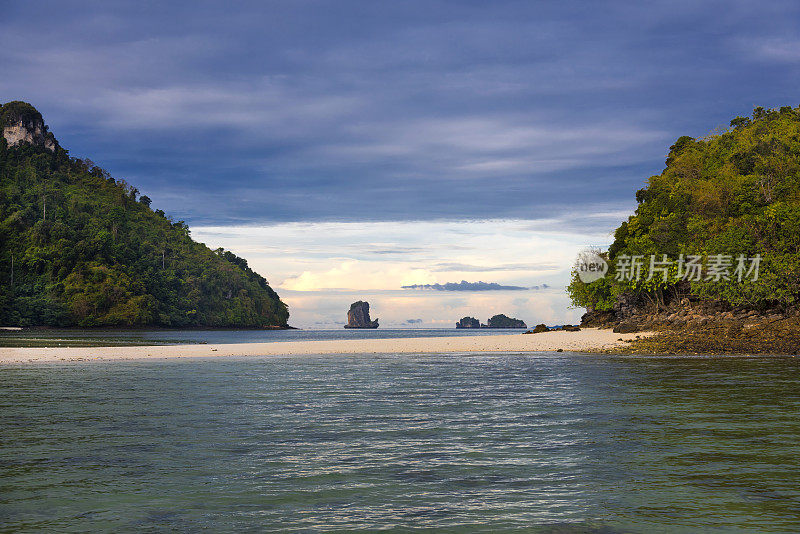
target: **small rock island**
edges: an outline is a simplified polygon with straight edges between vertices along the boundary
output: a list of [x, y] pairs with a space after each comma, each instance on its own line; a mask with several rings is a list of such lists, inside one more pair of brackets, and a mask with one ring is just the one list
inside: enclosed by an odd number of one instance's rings
[[358, 301], [352, 304], [348, 312], [348, 323], [343, 327], [349, 329], [375, 329], [379, 327], [378, 321], [377, 317], [374, 321], [370, 319], [369, 310], [369, 303], [364, 301]]
[[467, 328], [480, 328], [481, 326], [480, 322], [478, 319], [471, 317], [464, 317], [456, 323], [456, 329]]
[[498, 314], [488, 319], [486, 327], [491, 328], [528, 328], [525, 322], [519, 319], [509, 317], [503, 314]]
[[503, 314], [498, 314], [488, 319], [487, 324], [481, 324], [478, 319], [471, 317], [465, 317], [456, 323], [456, 329], [469, 328], [520, 328], [524, 329], [527, 328], [526, 323], [521, 320], [509, 317]]

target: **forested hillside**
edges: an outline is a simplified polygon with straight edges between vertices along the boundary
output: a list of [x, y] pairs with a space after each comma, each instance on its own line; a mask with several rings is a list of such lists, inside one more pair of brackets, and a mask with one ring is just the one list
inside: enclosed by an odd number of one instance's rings
[[[615, 240], [605, 255], [610, 267], [609, 275], [586, 285], [575, 277], [569, 289], [574, 305], [597, 310], [614, 310], [625, 299], [637, 298], [658, 308], [676, 297], [718, 301], [730, 306], [757, 310], [769, 308], [790, 309], [800, 300], [800, 108], [785, 107], [771, 111], [758, 107], [750, 118], [738, 117], [731, 121], [731, 128], [719, 134], [701, 138], [682, 137], [671, 147], [664, 172], [649, 178], [647, 186], [636, 193], [639, 208], [615, 231]], [[651, 254], [661, 259], [664, 254], [675, 261], [669, 267], [669, 277], [657, 276], [647, 279], [646, 273], [638, 280], [619, 274], [619, 259], [640, 256], [646, 260]], [[737, 257], [760, 258], [758, 276], [736, 276]], [[701, 277], [687, 276], [681, 261], [691, 255], [702, 257], [705, 270]], [[730, 257], [733, 261], [723, 275], [713, 274], [711, 260]]]
[[159, 210], [150, 210], [150, 199], [122, 180], [117, 180], [90, 161], [72, 158], [57, 144], [35, 109], [19, 101], [0, 106], [0, 127], [42, 125], [41, 136], [10, 146], [5, 137], [0, 137], [0, 325], [96, 326], [245, 327], [286, 326], [289, 310], [263, 278], [249, 268], [245, 260], [221, 249], [214, 251], [190, 238], [190, 232], [184, 221], [174, 221]]

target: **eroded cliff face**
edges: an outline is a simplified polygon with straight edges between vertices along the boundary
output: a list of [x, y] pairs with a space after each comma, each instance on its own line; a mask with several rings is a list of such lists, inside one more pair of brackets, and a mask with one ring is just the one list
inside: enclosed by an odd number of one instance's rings
[[363, 301], [359, 301], [352, 304], [350, 309], [348, 312], [348, 323], [344, 328], [379, 328], [378, 319], [372, 320], [370, 319], [369, 310], [369, 304]]
[[43, 124], [26, 124], [21, 120], [17, 123], [3, 128], [3, 136], [7, 142], [9, 147], [15, 146], [22, 142], [26, 142], [34, 145], [41, 146], [51, 151], [55, 151], [56, 146], [54, 140], [45, 135], [43, 128]]
[[11, 102], [0, 106], [0, 125], [2, 125], [2, 134], [6, 141], [8, 147], [13, 147], [23, 143], [28, 143], [54, 152], [58, 145], [52, 133], [48, 131], [41, 114], [28, 104], [23, 102]]

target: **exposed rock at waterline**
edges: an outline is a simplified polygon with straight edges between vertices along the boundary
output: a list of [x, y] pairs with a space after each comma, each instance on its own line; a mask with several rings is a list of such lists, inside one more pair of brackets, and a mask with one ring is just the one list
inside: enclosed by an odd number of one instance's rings
[[352, 304], [348, 312], [348, 324], [343, 327], [346, 328], [375, 329], [379, 326], [377, 317], [374, 321], [370, 319], [369, 310], [369, 303], [364, 301], [358, 301]]

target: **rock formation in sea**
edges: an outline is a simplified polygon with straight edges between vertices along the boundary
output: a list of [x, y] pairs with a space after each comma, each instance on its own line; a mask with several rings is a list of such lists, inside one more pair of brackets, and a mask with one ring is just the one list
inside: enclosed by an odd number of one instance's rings
[[475, 318], [467, 316], [462, 318], [461, 320], [456, 323], [456, 328], [480, 328], [481, 326], [480, 321]]
[[375, 329], [379, 327], [378, 319], [372, 320], [370, 319], [369, 310], [369, 303], [364, 301], [358, 301], [352, 304], [348, 312], [348, 324], [344, 326], [344, 328], [363, 329]]
[[534, 334], [547, 332], [560, 331], [576, 332], [581, 330], [581, 328], [577, 326], [566, 324], [568, 325], [564, 325], [549, 327], [543, 323], [537, 325], [531, 330], [524, 332], [524, 334]]
[[487, 322], [486, 328], [528, 328], [524, 321], [509, 317], [503, 314], [499, 314], [490, 318]]

